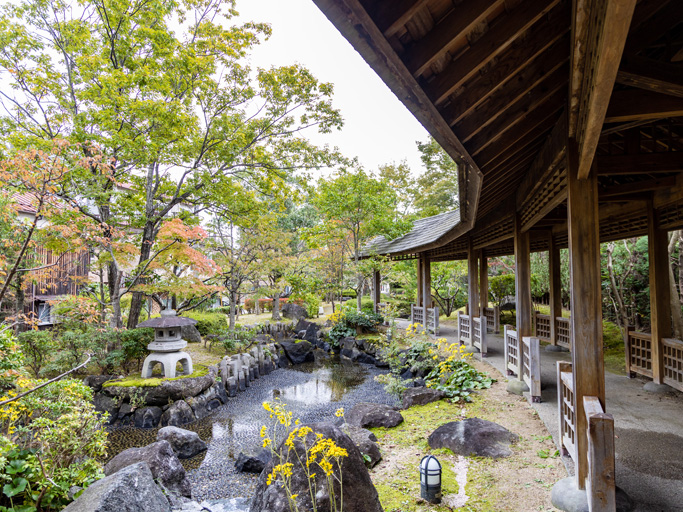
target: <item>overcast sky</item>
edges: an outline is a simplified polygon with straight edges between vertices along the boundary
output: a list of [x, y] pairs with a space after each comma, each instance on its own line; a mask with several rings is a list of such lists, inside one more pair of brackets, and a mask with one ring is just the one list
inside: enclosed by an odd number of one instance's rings
[[309, 138], [319, 144], [326, 142], [341, 149], [344, 155], [350, 157], [356, 156], [367, 170], [376, 170], [379, 165], [406, 159], [414, 173], [420, 172], [421, 164], [415, 141], [425, 141], [428, 137], [427, 132], [330, 22], [311, 0], [237, 0], [237, 9], [240, 13], [239, 20], [271, 23], [273, 33], [270, 39], [256, 48], [252, 55], [252, 65], [260, 67], [298, 63], [308, 68], [319, 80], [334, 83], [334, 104], [342, 113], [344, 124], [342, 131], [323, 136], [310, 132]]

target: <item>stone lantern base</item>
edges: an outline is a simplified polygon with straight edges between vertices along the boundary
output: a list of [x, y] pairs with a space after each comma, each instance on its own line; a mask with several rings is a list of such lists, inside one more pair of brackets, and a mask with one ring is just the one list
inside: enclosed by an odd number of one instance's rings
[[191, 375], [193, 372], [193, 366], [191, 358], [187, 352], [180, 351], [162, 353], [158, 352], [153, 352], [145, 359], [141, 373], [143, 378], [151, 378], [154, 366], [158, 363], [162, 365], [164, 377], [169, 378], [176, 377], [176, 366], [179, 361], [182, 365], [183, 369], [183, 375]]

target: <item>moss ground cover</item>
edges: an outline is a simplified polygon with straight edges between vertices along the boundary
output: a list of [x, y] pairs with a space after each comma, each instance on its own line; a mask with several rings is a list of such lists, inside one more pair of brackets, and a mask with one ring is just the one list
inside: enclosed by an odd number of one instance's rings
[[190, 375], [185, 375], [172, 378], [153, 378], [145, 379], [138, 375], [128, 377], [121, 379], [116, 379], [108, 381], [103, 384], [103, 387], [110, 387], [114, 386], [121, 387], [156, 387], [167, 381], [172, 381], [190, 378], [202, 377], [208, 374], [208, 367], [194, 364], [194, 372]]

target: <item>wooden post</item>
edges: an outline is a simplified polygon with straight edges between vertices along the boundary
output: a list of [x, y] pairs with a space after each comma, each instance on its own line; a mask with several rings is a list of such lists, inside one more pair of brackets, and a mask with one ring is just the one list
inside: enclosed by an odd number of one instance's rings
[[541, 403], [541, 381], [540, 374], [541, 376], [540, 357], [540, 342], [538, 338], [533, 337], [529, 339], [529, 363], [530, 383], [529, 400], [534, 403]]
[[422, 260], [422, 272], [423, 270], [422, 283], [423, 289], [422, 294], [423, 302], [423, 306], [425, 310], [425, 324], [426, 322], [426, 310], [432, 307], [431, 286], [431, 266], [429, 257], [425, 255]]
[[479, 257], [480, 261], [479, 270], [480, 296], [480, 315], [485, 316], [485, 311], [488, 306], [488, 263], [486, 254], [484, 249], [479, 250]]
[[635, 326], [629, 325], [625, 326], [623, 335], [625, 351], [625, 367], [626, 375], [629, 379], [635, 377], [635, 373], [631, 371], [630, 346], [630, 338], [629, 333], [635, 330]]
[[487, 319], [484, 313], [480, 318], [480, 334], [481, 338], [480, 351], [480, 355], [482, 359], [487, 357]]
[[532, 336], [532, 318], [533, 310], [531, 296], [530, 244], [528, 231], [522, 232], [522, 226], [518, 214], [515, 218], [514, 246], [515, 258], [515, 280], [517, 331], [520, 340], [525, 336]]
[[552, 234], [549, 238], [549, 265], [550, 311], [550, 341], [552, 345], [557, 345], [557, 329], [556, 318], [562, 316], [561, 275], [561, 269], [560, 250]]
[[508, 367], [508, 355], [507, 332], [510, 326], [506, 324], [503, 328], [504, 351], [504, 375], [507, 376], [511, 375], [511, 372]]
[[376, 269], [373, 273], [373, 300], [374, 310], [376, 314], [378, 311], [378, 306], [381, 300], [381, 276], [379, 271]]
[[478, 255], [473, 246], [471, 237], [468, 242], [468, 313], [472, 319], [473, 318], [479, 316], [479, 296], [478, 273]]
[[596, 397], [584, 396], [583, 408], [588, 418], [588, 448], [589, 470], [590, 474], [587, 491], [590, 512], [609, 512], [616, 511], [615, 475], [614, 426], [614, 421], [611, 415], [604, 413]]
[[651, 343], [652, 351], [652, 365], [653, 381], [658, 384], [663, 384], [663, 362], [662, 339], [671, 336], [671, 315], [669, 274], [668, 241], [667, 231], [658, 227], [657, 216], [651, 201], [648, 205], [648, 242], [651, 325], [652, 339]]
[[561, 377], [562, 373], [572, 371], [572, 367], [571, 363], [564, 361], [557, 361], [557, 383], [558, 405], [559, 440], [560, 446], [560, 451], [563, 456], [567, 456], [569, 454], [563, 442], [564, 434], [564, 419], [563, 410], [562, 379]]
[[605, 392], [602, 329], [601, 276], [600, 258], [597, 171], [593, 169], [587, 179], [578, 179], [578, 151], [576, 141], [570, 138], [567, 151], [568, 211], [568, 231], [571, 295], [571, 321], [572, 355], [575, 419], [577, 488], [584, 489], [588, 471], [587, 419], [582, 405], [584, 396], [596, 396], [605, 410]]
[[416, 306], [420, 308], [423, 304], [422, 297], [422, 279], [423, 275], [422, 268], [422, 258], [418, 256], [417, 263], [417, 289]]
[[500, 331], [500, 310], [499, 306], [495, 306], [493, 307], [494, 313], [494, 331], [497, 335]]

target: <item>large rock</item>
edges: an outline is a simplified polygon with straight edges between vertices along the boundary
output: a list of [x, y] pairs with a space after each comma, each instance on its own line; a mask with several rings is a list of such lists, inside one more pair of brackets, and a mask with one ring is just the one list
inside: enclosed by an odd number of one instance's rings
[[206, 450], [208, 445], [201, 439], [197, 433], [174, 426], [167, 426], [160, 429], [157, 434], [157, 441], [165, 441], [169, 442], [173, 450], [180, 459], [185, 459], [190, 458]]
[[179, 460], [168, 441], [163, 440], [141, 448], [129, 448], [118, 454], [107, 463], [104, 468], [105, 475], [109, 476], [126, 467], [144, 461], [149, 467], [153, 476], [166, 488], [183, 496], [191, 497], [191, 487], [185, 471]]
[[403, 408], [406, 409], [416, 405], [423, 405], [446, 398], [445, 392], [425, 387], [413, 387], [405, 390], [403, 394]]
[[262, 449], [255, 453], [250, 453], [240, 452], [235, 463], [235, 469], [240, 472], [246, 472], [260, 474], [268, 463], [271, 461], [272, 456], [270, 450]]
[[469, 418], [461, 421], [450, 422], [439, 427], [428, 437], [428, 443], [431, 448], [447, 448], [456, 454], [466, 456], [470, 455], [494, 458], [506, 457], [511, 455], [510, 445], [518, 441], [520, 437], [505, 428], [495, 423], [477, 418]]
[[84, 378], [83, 383], [92, 389], [96, 393], [101, 391], [103, 384], [108, 381], [117, 378], [116, 376], [108, 375], [89, 375]]
[[294, 365], [301, 364], [305, 362], [314, 362], [313, 346], [310, 342], [303, 340], [298, 342], [290, 341], [281, 341], [280, 344], [288, 360]]
[[161, 408], [156, 406], [152, 406], [150, 407], [143, 407], [135, 410], [134, 417], [134, 425], [138, 428], [154, 428], [159, 425], [163, 412]]
[[[341, 458], [342, 490], [335, 482], [335, 494], [339, 503], [340, 493], [343, 493], [343, 512], [384, 512], [360, 452], [348, 435], [334, 425], [318, 423], [309, 425], [314, 430], [305, 439], [306, 444], [310, 449], [316, 441], [316, 433], [320, 433], [326, 438], [332, 439], [339, 447], [346, 449], [348, 456]], [[267, 485], [267, 478], [277, 460], [272, 460], [259, 477], [253, 501], [249, 512], [290, 512], [287, 493], [281, 485]], [[295, 461], [290, 482], [290, 493], [298, 495], [296, 502], [299, 510], [309, 511], [314, 509], [309, 490], [309, 480], [302, 466]], [[322, 470], [313, 463], [315, 475], [315, 494], [317, 510], [322, 511], [330, 510], [330, 491], [328, 482]], [[301, 460], [307, 459], [302, 440], [296, 437], [293, 449]], [[277, 452], [287, 451], [283, 441]], [[290, 452], [290, 460], [297, 461], [297, 457]]]
[[112, 423], [117, 419], [118, 415], [119, 406], [119, 402], [111, 397], [105, 395], [101, 393], [95, 393], [93, 397], [93, 403], [96, 411], [101, 413], [105, 413], [109, 415], [109, 422]]
[[151, 405], [162, 406], [166, 405], [171, 401], [177, 401], [190, 397], [194, 397], [199, 395], [215, 383], [216, 372], [210, 369], [207, 375], [199, 377], [189, 377], [172, 380], [164, 380], [160, 385], [156, 386], [137, 387], [131, 386], [104, 386], [101, 393], [110, 397], [122, 399], [129, 402], [132, 395], [141, 393], [144, 397], [146, 405]]
[[374, 467], [382, 458], [376, 436], [370, 431], [366, 429], [348, 424], [344, 424], [341, 428], [352, 440], [364, 457], [364, 461], [367, 467], [370, 468]]
[[181, 335], [184, 340], [191, 343], [195, 342], [197, 343], [201, 343], [202, 339], [201, 335], [197, 329], [195, 325], [183, 325], [181, 328]]
[[284, 317], [288, 319], [298, 320], [308, 318], [308, 315], [305, 307], [299, 305], [294, 303], [287, 303], [283, 305], [281, 310]]
[[223, 405], [218, 396], [217, 387], [213, 386], [205, 391], [200, 395], [195, 397], [191, 397], [185, 400], [193, 410], [194, 416], [198, 419], [202, 419], [209, 415], [214, 410]]
[[192, 408], [183, 400], [179, 400], [170, 405], [169, 408], [164, 411], [161, 417], [161, 426], [179, 426], [196, 421]]
[[403, 422], [403, 418], [396, 408], [384, 404], [368, 403], [357, 403], [345, 417], [347, 422], [351, 425], [366, 428], [385, 427], [389, 428], [394, 427]]
[[65, 508], [63, 512], [171, 512], [169, 502], [155, 482], [149, 467], [145, 462], [139, 462], [130, 465], [102, 479], [95, 482], [82, 492], [81, 496]]

